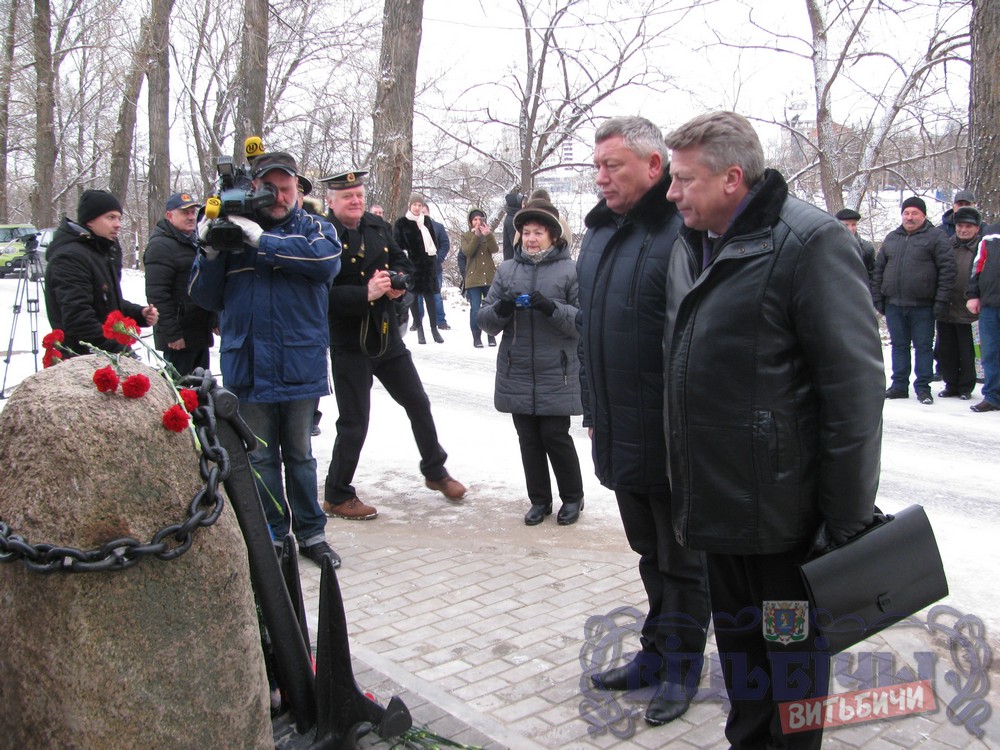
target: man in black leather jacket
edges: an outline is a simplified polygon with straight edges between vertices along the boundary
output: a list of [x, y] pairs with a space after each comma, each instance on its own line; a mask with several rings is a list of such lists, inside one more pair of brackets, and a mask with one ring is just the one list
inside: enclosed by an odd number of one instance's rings
[[[748, 120], [732, 112], [720, 112], [699, 116], [665, 138], [672, 151], [670, 197], [685, 220], [668, 266], [665, 338], [665, 418], [675, 534], [680, 544], [706, 552], [717, 644], [732, 707], [725, 732], [733, 747], [819, 748], [822, 729], [782, 736], [778, 704], [827, 694], [830, 656], [814, 645], [815, 628], [809, 627], [808, 599], [798, 571], [820, 529], [840, 543], [870, 524], [878, 481], [884, 380], [880, 342], [866, 287], [866, 272], [851, 234], [827, 213], [790, 196], [781, 174], [765, 168], [762, 145]], [[769, 613], [793, 613], [802, 627], [778, 630]]]

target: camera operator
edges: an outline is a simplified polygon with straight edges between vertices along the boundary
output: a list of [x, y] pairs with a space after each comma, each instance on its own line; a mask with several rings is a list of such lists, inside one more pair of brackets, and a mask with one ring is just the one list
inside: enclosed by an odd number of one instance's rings
[[[254, 192], [271, 189], [277, 197], [273, 204], [255, 211], [253, 218], [233, 214], [224, 217], [243, 232], [243, 245], [230, 252], [221, 252], [208, 243], [214, 223], [203, 217], [197, 228], [202, 247], [192, 270], [189, 290], [193, 301], [206, 309], [220, 311], [222, 376], [226, 387], [239, 397], [241, 414], [254, 433], [264, 442], [249, 456], [258, 476], [263, 507], [275, 539], [281, 541], [288, 533], [290, 520], [302, 554], [317, 564], [327, 555], [336, 568], [341, 560], [325, 541], [326, 519], [319, 506], [316, 462], [311, 449], [311, 431], [317, 399], [329, 393], [326, 362], [328, 331], [325, 321], [329, 286], [340, 267], [340, 244], [331, 226], [320, 218], [311, 216], [297, 206], [297, 164], [292, 156], [280, 151], [257, 156], [251, 167]], [[286, 474], [287, 500], [283, 488], [282, 463]]]
[[212, 331], [216, 324], [216, 316], [193, 303], [187, 290], [190, 273], [197, 251], [197, 239], [195, 230], [200, 203], [186, 193], [175, 193], [166, 200], [164, 218], [158, 221], [152, 232], [143, 257], [147, 299], [158, 306], [160, 313], [159, 320], [154, 328], [154, 342], [166, 361], [170, 362], [182, 377], [197, 368], [209, 369], [209, 351], [214, 342]]
[[154, 305], [142, 306], [123, 299], [121, 290], [122, 252], [117, 240], [121, 224], [122, 208], [117, 198], [108, 191], [89, 189], [82, 194], [78, 203], [76, 223], [64, 217], [47, 251], [47, 265], [45, 273], [45, 297], [48, 320], [53, 329], [63, 329], [65, 336], [64, 345], [78, 354], [86, 354], [90, 351], [80, 342], [86, 342], [110, 352], [123, 352], [131, 348], [103, 336], [103, 326], [108, 314], [116, 310], [133, 319], [141, 326], [152, 326], [158, 322], [158, 311]]
[[360, 501], [352, 483], [368, 430], [373, 376], [382, 382], [390, 396], [405, 409], [421, 456], [420, 467], [426, 486], [455, 501], [465, 496], [465, 487], [449, 476], [444, 466], [447, 456], [438, 439], [427, 396], [402, 337], [397, 317], [397, 301], [407, 292], [400, 274], [410, 275], [412, 269], [405, 253], [394, 241], [389, 224], [365, 210], [364, 172], [350, 171], [323, 179], [327, 187], [328, 217], [338, 232], [343, 248], [343, 267], [330, 292], [329, 319], [333, 383], [338, 406], [337, 434], [326, 482], [323, 509], [329, 516], [353, 520], [367, 520], [377, 517], [377, 509]]

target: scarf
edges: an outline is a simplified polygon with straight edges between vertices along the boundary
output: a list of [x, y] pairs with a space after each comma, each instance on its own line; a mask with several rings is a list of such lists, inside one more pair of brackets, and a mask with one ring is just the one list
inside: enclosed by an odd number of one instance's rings
[[437, 249], [430, 232], [423, 221], [424, 217], [415, 215], [407, 211], [405, 215], [406, 218], [416, 223], [417, 227], [420, 231], [422, 237], [425, 254], [431, 257], [436, 257]]
[[552, 253], [556, 248], [555, 244], [536, 253], [530, 253], [526, 251], [522, 251], [522, 257], [526, 258], [529, 263], [537, 265], [539, 263]]

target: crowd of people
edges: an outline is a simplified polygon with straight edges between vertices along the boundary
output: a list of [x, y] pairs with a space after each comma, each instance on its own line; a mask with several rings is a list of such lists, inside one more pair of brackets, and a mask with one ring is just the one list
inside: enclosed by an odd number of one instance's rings
[[[840, 545], [870, 525], [878, 482], [883, 402], [909, 396], [911, 371], [918, 402], [932, 405], [935, 356], [943, 385], [937, 397], [971, 400], [976, 383], [972, 325], [978, 319], [985, 382], [976, 412], [1000, 411], [1000, 230], [985, 229], [972, 192], [961, 190], [938, 228], [918, 195], [901, 202], [901, 223], [876, 248], [856, 234], [861, 215], [852, 208], [829, 214], [792, 196], [782, 175], [766, 166], [760, 140], [748, 120], [730, 111], [699, 115], [667, 135], [641, 116], [610, 118], [595, 133], [594, 162], [600, 200], [585, 218], [579, 258], [573, 259], [571, 228], [545, 190], [505, 196], [501, 246], [485, 209], [469, 209], [456, 256], [474, 347], [496, 346], [495, 408], [511, 415], [520, 446], [527, 499], [526, 526], [540, 525], [553, 511], [552, 471], [559, 497], [558, 525], [577, 523], [585, 506], [581, 464], [569, 426], [577, 415], [588, 432], [596, 477], [614, 493], [648, 602], [638, 652], [628, 661], [588, 676], [597, 690], [654, 688], [643, 718], [655, 726], [683, 716], [700, 686], [709, 622], [713, 621], [731, 708], [725, 732], [733, 746], [820, 747], [822, 729], [782, 736], [778, 702], [826, 695], [830, 662], [814, 628], [791, 640], [770, 633], [760, 614], [779, 604], [809, 607], [797, 566], [813, 555], [816, 538]], [[46, 302], [51, 325], [64, 329], [68, 348], [86, 354], [86, 342], [113, 352], [123, 347], [103, 337], [100, 324], [115, 309], [154, 329], [155, 345], [181, 376], [204, 366], [217, 334], [224, 385], [239, 397], [242, 416], [264, 443], [251, 455], [268, 522], [277, 541], [293, 533], [305, 558], [341, 564], [326, 537], [327, 519], [372, 520], [379, 515], [352, 484], [368, 430], [374, 377], [404, 409], [419, 451], [424, 485], [452, 502], [464, 499], [467, 488], [449, 474], [428, 397], [403, 337], [410, 320], [419, 345], [441, 341], [449, 327], [441, 299], [442, 269], [452, 242], [422, 193], [411, 193], [404, 215], [389, 223], [381, 206], [366, 204], [366, 171], [351, 170], [322, 178], [324, 204], [310, 203], [313, 186], [290, 153], [272, 151], [251, 161], [254, 188], [269, 187], [277, 200], [250, 216], [229, 216], [243, 238], [238, 248], [213, 248], [213, 220], [198, 219], [201, 202], [188, 193], [170, 195], [145, 251], [147, 305], [121, 298], [120, 201], [105, 190], [84, 191], [74, 220], [64, 219], [48, 251]], [[311, 438], [319, 429], [318, 400], [329, 394], [328, 357], [337, 406], [336, 437], [321, 499]], [[891, 341], [891, 384], [886, 388], [876, 312], [885, 316]], [[771, 668], [780, 654], [797, 659], [795, 680]], [[738, 621], [747, 612], [758, 613], [754, 628]]]

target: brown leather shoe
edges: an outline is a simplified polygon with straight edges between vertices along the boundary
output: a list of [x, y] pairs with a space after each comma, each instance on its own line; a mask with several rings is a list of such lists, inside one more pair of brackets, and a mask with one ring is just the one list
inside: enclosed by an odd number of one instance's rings
[[377, 509], [371, 506], [365, 504], [356, 497], [354, 497], [346, 501], [335, 505], [324, 500], [322, 503], [322, 508], [325, 514], [330, 517], [341, 518], [348, 520], [370, 520], [376, 518], [378, 514]]
[[980, 413], [996, 411], [1000, 411], [1000, 407], [996, 406], [984, 399], [980, 402], [969, 407], [971, 411]]
[[451, 500], [458, 500], [463, 498], [466, 493], [466, 488], [461, 483], [446, 474], [444, 477], [438, 480], [427, 479], [425, 482], [427, 488], [441, 492], [447, 498]]

